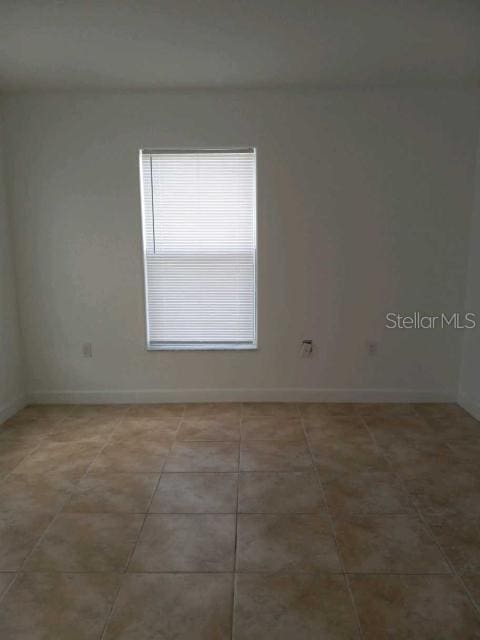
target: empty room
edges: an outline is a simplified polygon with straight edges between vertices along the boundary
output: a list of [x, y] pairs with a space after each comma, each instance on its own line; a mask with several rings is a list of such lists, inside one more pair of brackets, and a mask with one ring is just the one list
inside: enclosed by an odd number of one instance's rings
[[480, 640], [480, 4], [477, 0], [0, 0], [0, 640]]

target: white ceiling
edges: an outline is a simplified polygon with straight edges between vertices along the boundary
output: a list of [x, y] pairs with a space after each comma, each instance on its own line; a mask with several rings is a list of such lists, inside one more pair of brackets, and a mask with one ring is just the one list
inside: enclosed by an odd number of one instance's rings
[[478, 85], [480, 78], [480, 0], [135, 0], [0, 0], [0, 89], [58, 88], [87, 88], [242, 87], [281, 86], [307, 84], [326, 87], [355, 86]]

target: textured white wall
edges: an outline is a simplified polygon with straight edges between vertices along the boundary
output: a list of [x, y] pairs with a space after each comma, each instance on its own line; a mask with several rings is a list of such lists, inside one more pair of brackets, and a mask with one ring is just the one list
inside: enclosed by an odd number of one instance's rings
[[480, 420], [480, 137], [479, 137], [474, 198], [473, 199], [473, 208], [470, 232], [470, 251], [466, 285], [466, 298], [465, 305], [467, 310], [477, 315], [477, 326], [473, 330], [465, 331], [463, 346], [463, 353], [459, 389], [459, 401]]
[[0, 117], [0, 423], [19, 408], [23, 403], [24, 395], [22, 362], [14, 276], [12, 253], [12, 241], [7, 213], [6, 191], [5, 187], [3, 165], [4, 146], [2, 142], [2, 130]]
[[[413, 396], [410, 392], [456, 393], [462, 335], [453, 331], [391, 331], [384, 329], [384, 315], [390, 311], [452, 312], [463, 309], [469, 223], [478, 119], [478, 96], [475, 92], [395, 90], [363, 92], [245, 92], [28, 94], [6, 97], [8, 175], [12, 189], [21, 318], [27, 356], [28, 384], [36, 399], [124, 399], [254, 397], [244, 390], [257, 389], [256, 398], [315, 397], [304, 390], [318, 390], [317, 397], [380, 398]], [[209, 147], [256, 145], [258, 153], [259, 281], [259, 348], [258, 352], [146, 353], [137, 157], [139, 147]], [[299, 343], [303, 336], [315, 340], [316, 352], [312, 360], [299, 358]], [[81, 344], [86, 340], [94, 343], [94, 358], [82, 359]], [[378, 356], [367, 356], [365, 340], [379, 340]], [[192, 389], [234, 390], [224, 394], [192, 393]]]

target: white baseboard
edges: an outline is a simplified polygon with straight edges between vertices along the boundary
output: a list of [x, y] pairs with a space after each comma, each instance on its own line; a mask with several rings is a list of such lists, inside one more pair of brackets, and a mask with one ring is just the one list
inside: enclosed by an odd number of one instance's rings
[[27, 403], [27, 399], [25, 395], [21, 395], [14, 399], [1, 405], [0, 406], [0, 425], [20, 410], [25, 407]]
[[257, 388], [253, 389], [237, 388], [235, 389], [183, 389], [96, 391], [90, 390], [36, 391], [29, 393], [29, 402], [36, 404], [74, 404], [153, 403], [196, 402], [264, 402], [271, 401], [304, 402], [393, 402], [399, 403], [418, 402], [457, 402], [457, 391], [443, 390], [435, 390], [397, 389], [393, 388], [375, 389], [348, 388], [344, 389], [276, 388]]
[[473, 399], [466, 394], [461, 391], [458, 395], [458, 404], [474, 417], [475, 419], [480, 420], [480, 401]]

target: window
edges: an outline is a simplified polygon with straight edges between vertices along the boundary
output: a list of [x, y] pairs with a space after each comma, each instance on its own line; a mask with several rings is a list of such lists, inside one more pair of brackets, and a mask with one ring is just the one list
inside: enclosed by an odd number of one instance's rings
[[148, 349], [256, 349], [256, 158], [254, 149], [231, 150], [171, 151], [141, 151], [140, 155], [146, 295]]

